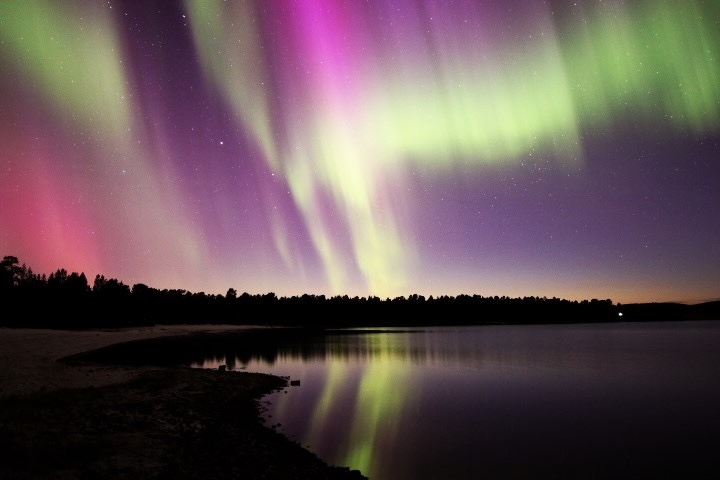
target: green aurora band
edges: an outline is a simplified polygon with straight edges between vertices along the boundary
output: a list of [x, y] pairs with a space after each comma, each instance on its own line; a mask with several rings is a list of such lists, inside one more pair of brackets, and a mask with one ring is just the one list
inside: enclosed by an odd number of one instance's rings
[[[717, 2], [634, 1], [632, 6], [604, 6], [585, 12], [586, 21], [567, 21], [557, 28], [548, 12], [540, 24], [540, 33], [523, 45], [512, 45], [499, 52], [473, 51], [448, 35], [434, 35], [442, 53], [439, 59], [418, 48], [410, 56], [401, 42], [369, 55], [350, 50], [342, 52], [357, 60], [349, 78], [341, 78], [342, 68], [331, 69], [338, 55], [325, 45], [343, 40], [332, 37], [332, 24], [343, 12], [320, 12], [311, 1], [303, 6], [316, 21], [303, 28], [327, 27], [328, 35], [312, 34], [301, 51], [326, 66], [298, 95], [301, 104], [273, 125], [268, 99], [273, 94], [259, 36], [250, 20], [252, 6], [242, 3], [223, 9], [221, 1], [187, 1], [197, 48], [207, 74], [234, 109], [239, 123], [252, 133], [270, 168], [285, 178], [334, 290], [344, 292], [353, 273], [324, 207], [329, 200], [335, 208], [338, 222], [348, 231], [354, 261], [372, 293], [390, 296], [403, 292], [406, 276], [411, 274], [416, 252], [407, 234], [407, 205], [391, 192], [402, 189], [410, 167], [435, 171], [496, 165], [517, 168], [530, 152], [553, 155], [561, 166], [582, 166], [582, 131], [611, 128], [623, 117], [632, 117], [651, 129], [690, 131], [697, 134], [715, 131], [720, 123], [720, 34]], [[293, 262], [281, 220], [274, 217], [276, 247], [288, 264]], [[239, 27], [242, 35], [232, 51], [220, 47]]]

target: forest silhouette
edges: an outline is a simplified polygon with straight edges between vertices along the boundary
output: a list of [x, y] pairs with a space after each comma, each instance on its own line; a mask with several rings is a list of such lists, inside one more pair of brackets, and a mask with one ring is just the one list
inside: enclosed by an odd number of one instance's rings
[[16, 257], [7, 255], [0, 262], [0, 297], [4, 310], [0, 326], [43, 328], [111, 328], [171, 324], [210, 324], [255, 325], [333, 328], [355, 327], [505, 324], [583, 323], [628, 321], [654, 321], [720, 319], [720, 301], [690, 305], [679, 303], [660, 303], [614, 304], [610, 299], [572, 300], [531, 296], [519, 298], [473, 295], [425, 297], [417, 294], [395, 298], [332, 296], [307, 294], [280, 298], [273, 292], [262, 294], [239, 293], [230, 287], [225, 295], [174, 289], [157, 289], [141, 283], [130, 286], [117, 279], [97, 274], [91, 286], [84, 273], [69, 272], [62, 267], [49, 274], [36, 274]]

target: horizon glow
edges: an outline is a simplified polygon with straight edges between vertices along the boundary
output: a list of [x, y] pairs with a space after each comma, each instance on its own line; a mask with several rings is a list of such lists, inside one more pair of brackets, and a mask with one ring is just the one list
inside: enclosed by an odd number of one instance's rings
[[0, 188], [0, 247], [40, 273], [62, 268], [151, 286], [224, 294], [228, 288], [251, 293], [387, 296], [472, 294], [636, 301], [699, 301], [720, 298], [720, 195], [716, 180], [720, 177], [720, 6], [707, 1], [567, 2], [441, 2], [432, 0], [259, 2], [253, 1], [97, 2], [36, 0], [0, 3], [0, 87], [6, 101], [0, 108], [0, 138], [4, 152]]

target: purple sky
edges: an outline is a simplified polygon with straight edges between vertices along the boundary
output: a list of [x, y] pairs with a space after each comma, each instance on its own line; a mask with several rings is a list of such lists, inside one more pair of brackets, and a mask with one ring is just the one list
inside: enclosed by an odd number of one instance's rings
[[720, 298], [720, 5], [711, 1], [341, 1], [3, 1], [0, 6], [0, 255], [15, 255], [39, 274], [59, 268], [116, 278], [126, 283], [224, 294], [229, 288], [251, 293], [402, 296], [467, 294], [611, 299], [615, 302], [658, 301], [695, 302]]

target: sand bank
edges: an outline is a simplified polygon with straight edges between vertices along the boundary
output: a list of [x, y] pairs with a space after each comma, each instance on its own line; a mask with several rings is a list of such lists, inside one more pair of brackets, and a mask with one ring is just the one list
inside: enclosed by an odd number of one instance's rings
[[318, 479], [359, 479], [361, 475], [346, 468], [329, 466], [310, 452], [271, 429], [264, 427], [258, 414], [262, 395], [285, 387], [286, 379], [261, 374], [209, 371], [185, 368], [142, 367], [136, 368], [94, 364], [76, 365], [59, 362], [64, 357], [122, 342], [195, 333], [222, 333], [250, 327], [204, 326], [164, 326], [112, 330], [74, 331], [19, 329], [0, 329], [0, 479], [52, 478], [83, 479], [202, 478], [206, 480], [235, 478]]

